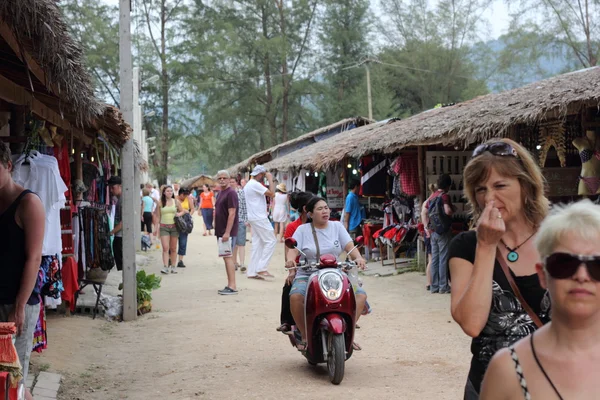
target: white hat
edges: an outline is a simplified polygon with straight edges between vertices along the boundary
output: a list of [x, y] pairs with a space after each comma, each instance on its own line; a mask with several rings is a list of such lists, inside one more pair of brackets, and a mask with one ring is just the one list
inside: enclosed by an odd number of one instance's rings
[[262, 165], [259, 165], [255, 166], [251, 174], [249, 175], [253, 176], [256, 176], [263, 173], [266, 173], [267, 171]]

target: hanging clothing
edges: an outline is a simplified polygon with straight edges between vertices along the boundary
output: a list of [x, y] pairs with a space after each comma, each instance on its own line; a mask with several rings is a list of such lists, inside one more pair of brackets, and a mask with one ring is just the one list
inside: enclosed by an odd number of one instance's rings
[[387, 175], [385, 167], [387, 163], [386, 159], [377, 158], [374, 156], [367, 156], [362, 158], [360, 163], [361, 181], [361, 189], [360, 194], [363, 196], [385, 196], [387, 185]]
[[68, 189], [63, 180], [59, 171], [57, 159], [51, 156], [43, 155], [36, 151], [32, 151], [28, 156], [20, 155], [13, 164], [13, 179], [16, 183], [37, 194], [40, 198], [44, 206], [46, 215], [44, 238], [42, 250], [42, 255], [53, 255], [62, 252], [61, 228], [60, 219], [60, 208], [64, 207], [66, 199], [65, 193]]
[[302, 191], [306, 191], [306, 175], [308, 172], [307, 170], [301, 169], [298, 174], [295, 186], [295, 190]]
[[33, 338], [33, 346], [32, 351], [40, 353], [47, 348], [47, 344], [46, 317], [45, 308], [43, 303], [40, 303], [40, 309], [38, 321], [35, 328]]
[[410, 196], [416, 196], [420, 194], [419, 178], [418, 171], [418, 155], [407, 154], [400, 156], [399, 170], [399, 174], [402, 188], [403, 192]]

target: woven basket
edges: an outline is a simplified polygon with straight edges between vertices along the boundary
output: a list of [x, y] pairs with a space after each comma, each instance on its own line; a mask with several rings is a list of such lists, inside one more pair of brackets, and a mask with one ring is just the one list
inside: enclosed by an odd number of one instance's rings
[[106, 280], [108, 275], [109, 271], [102, 270], [101, 268], [92, 268], [87, 270], [86, 275], [86, 279], [92, 281], [104, 284]]

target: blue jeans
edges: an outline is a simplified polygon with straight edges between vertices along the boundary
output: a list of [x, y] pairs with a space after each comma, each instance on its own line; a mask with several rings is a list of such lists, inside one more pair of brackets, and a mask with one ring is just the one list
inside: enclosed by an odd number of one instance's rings
[[450, 231], [441, 235], [433, 232], [431, 236], [432, 257], [431, 268], [431, 285], [430, 289], [432, 293], [449, 291], [447, 270], [448, 272], [448, 260], [449, 246], [451, 239], [451, 233]]
[[188, 234], [180, 232], [179, 234], [178, 249], [178, 255], [183, 256], [185, 256], [187, 247]]

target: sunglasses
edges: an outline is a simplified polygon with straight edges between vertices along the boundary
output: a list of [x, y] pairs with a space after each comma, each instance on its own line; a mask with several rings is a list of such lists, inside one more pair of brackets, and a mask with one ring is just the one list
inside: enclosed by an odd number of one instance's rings
[[496, 156], [510, 156], [518, 158], [518, 155], [516, 151], [510, 144], [501, 141], [497, 141], [499, 142], [487, 143], [482, 144], [475, 148], [472, 155], [473, 158], [481, 155], [486, 152], [490, 152], [492, 154]]
[[567, 279], [573, 276], [578, 270], [581, 264], [585, 264], [589, 275], [594, 281], [600, 281], [600, 256], [593, 256], [577, 255], [566, 253], [553, 253], [545, 259], [545, 267], [550, 276], [555, 279]]

